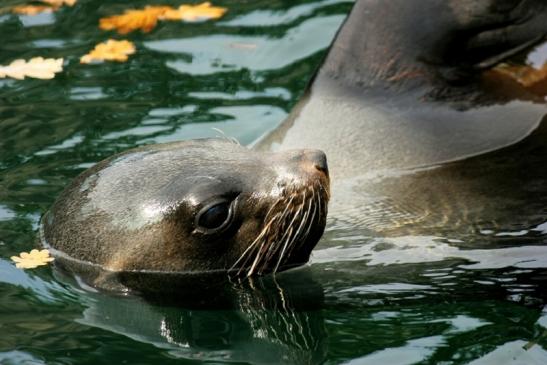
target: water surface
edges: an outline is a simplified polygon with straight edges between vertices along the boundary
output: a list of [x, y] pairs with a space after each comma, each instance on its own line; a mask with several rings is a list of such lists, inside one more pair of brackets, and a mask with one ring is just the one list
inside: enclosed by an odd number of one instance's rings
[[[80, 0], [74, 7], [36, 16], [0, 15], [0, 65], [18, 58], [65, 57], [64, 72], [51, 81], [0, 79], [0, 337], [0, 364], [174, 364], [186, 363], [319, 364], [547, 364], [547, 310], [545, 306], [547, 274], [547, 203], [546, 148], [533, 141], [518, 147], [512, 158], [487, 156], [488, 165], [497, 163], [514, 172], [498, 192], [514, 187], [518, 192], [515, 207], [527, 207], [525, 220], [516, 209], [509, 223], [476, 226], [460, 235], [449, 234], [451, 226], [432, 235], [386, 237], [331, 221], [307, 268], [242, 284], [228, 284], [219, 304], [204, 294], [202, 304], [182, 307], [152, 298], [122, 297], [100, 294], [48, 267], [27, 271], [16, 269], [8, 258], [37, 246], [36, 232], [40, 218], [68, 182], [84, 169], [114, 153], [137, 145], [219, 135], [218, 129], [247, 145], [283, 120], [300, 97], [352, 3], [341, 0], [303, 1], [220, 1], [214, 4], [229, 7], [227, 15], [219, 21], [193, 24], [161, 23], [150, 34], [133, 33], [125, 37], [135, 42], [138, 52], [125, 63], [79, 65], [79, 57], [108, 37], [123, 37], [97, 29], [98, 18], [156, 2]], [[177, 1], [160, 2], [176, 6]]]

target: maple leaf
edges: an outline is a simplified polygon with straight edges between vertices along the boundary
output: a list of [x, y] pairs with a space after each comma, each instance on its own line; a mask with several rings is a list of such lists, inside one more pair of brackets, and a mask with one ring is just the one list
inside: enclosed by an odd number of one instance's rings
[[54, 260], [54, 258], [50, 256], [49, 251], [46, 249], [40, 250], [34, 249], [29, 253], [23, 252], [18, 256], [12, 256], [11, 260], [15, 262], [17, 268], [26, 269], [30, 269], [35, 268], [39, 266], [46, 265], [50, 262]]
[[105, 42], [96, 45], [94, 49], [87, 54], [81, 57], [80, 62], [88, 64], [93, 62], [108, 61], [114, 61], [123, 62], [127, 61], [129, 55], [135, 53], [135, 47], [133, 43], [129, 41], [125, 40], [118, 41], [118, 40], [109, 39]]
[[167, 11], [161, 15], [160, 19], [165, 20], [182, 20], [191, 22], [208, 20], [211, 19], [216, 19], [222, 17], [226, 13], [227, 9], [222, 7], [218, 7], [212, 6], [211, 2], [207, 2], [194, 6], [190, 5], [181, 5], [176, 9], [172, 9]]
[[42, 57], [35, 57], [28, 61], [22, 59], [18, 59], [5, 66], [0, 66], [0, 78], [10, 77], [21, 80], [27, 77], [42, 79], [51, 79], [55, 77], [55, 74], [62, 71], [63, 58], [54, 59], [52, 58], [45, 59]]
[[43, 5], [24, 5], [20, 6], [17, 6], [12, 8], [12, 12], [17, 14], [34, 16], [40, 13], [49, 12], [51, 12], [56, 9], [49, 6]]
[[71, 6], [72, 6], [78, 1], [76, 0], [40, 0], [41, 2], [46, 3], [53, 7], [60, 7], [64, 5]]
[[41, 0], [39, 1], [45, 5], [26, 5], [16, 6], [12, 8], [12, 12], [17, 14], [28, 15], [32, 16], [40, 13], [57, 11], [60, 7], [64, 5], [73, 6], [77, 0]]
[[206, 2], [195, 6], [189, 5], [182, 5], [175, 9], [168, 6], [147, 6], [143, 9], [126, 10], [122, 15], [116, 15], [100, 19], [99, 27], [104, 30], [115, 30], [122, 34], [126, 34], [139, 29], [145, 33], [150, 32], [157, 24], [158, 20], [172, 20], [199, 21], [220, 18], [227, 10], [226, 8], [216, 7], [212, 6], [210, 2]]
[[143, 9], [135, 10], [127, 10], [121, 15], [116, 15], [100, 19], [99, 27], [104, 30], [116, 30], [121, 34], [126, 34], [138, 29], [145, 33], [150, 32], [156, 25], [159, 17], [164, 13], [172, 8], [165, 6], [147, 6]]

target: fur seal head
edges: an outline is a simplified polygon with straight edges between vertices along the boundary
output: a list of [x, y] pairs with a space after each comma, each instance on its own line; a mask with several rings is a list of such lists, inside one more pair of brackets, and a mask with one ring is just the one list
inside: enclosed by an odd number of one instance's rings
[[43, 244], [62, 261], [76, 261], [111, 271], [197, 272], [228, 271], [242, 275], [264, 274], [279, 271], [305, 263], [324, 230], [329, 194], [329, 181], [326, 157], [322, 152], [314, 150], [296, 150], [277, 153], [263, 153], [250, 150], [231, 141], [220, 139], [204, 139], [147, 146], [127, 151], [103, 161], [82, 173], [60, 196], [42, 220], [41, 235]]

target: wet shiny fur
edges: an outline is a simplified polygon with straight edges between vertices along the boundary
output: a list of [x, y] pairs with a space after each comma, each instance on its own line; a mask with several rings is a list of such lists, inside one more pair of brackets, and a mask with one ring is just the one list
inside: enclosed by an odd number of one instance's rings
[[[125, 271], [190, 272], [232, 271], [244, 275], [263, 274], [303, 264], [308, 260], [311, 251], [322, 234], [326, 220], [329, 182], [325, 156], [320, 151], [300, 150], [277, 153], [257, 153], [226, 139], [205, 139], [199, 140], [148, 146], [124, 152], [100, 163], [83, 173], [64, 191], [44, 218], [41, 232], [43, 242], [57, 257], [98, 266], [112, 272]], [[205, 231], [195, 222], [199, 212], [216, 201], [227, 201], [230, 205], [230, 223], [220, 231]]]

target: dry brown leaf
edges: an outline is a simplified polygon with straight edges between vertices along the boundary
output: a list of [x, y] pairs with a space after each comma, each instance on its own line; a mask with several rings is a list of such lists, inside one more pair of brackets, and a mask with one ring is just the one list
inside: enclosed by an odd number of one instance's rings
[[181, 20], [193, 22], [198, 21], [202, 21], [212, 19], [216, 19], [221, 17], [227, 12], [227, 8], [211, 6], [213, 5], [209, 2], [207, 2], [197, 5], [180, 5], [177, 9], [173, 9], [169, 10], [162, 14], [160, 19], [165, 20]]
[[27, 77], [42, 79], [50, 79], [54, 78], [56, 73], [61, 72], [63, 68], [63, 58], [55, 59], [51, 58], [45, 59], [42, 57], [37, 57], [27, 61], [22, 59], [18, 59], [6, 66], [0, 66], [0, 78], [10, 77], [21, 80]]
[[57, 11], [62, 5], [73, 6], [77, 0], [39, 0], [45, 5], [28, 5], [16, 6], [12, 8], [12, 12], [23, 15], [29, 15], [31, 16], [46, 12], [50, 12]]
[[143, 9], [137, 10], [127, 10], [121, 15], [112, 16], [100, 19], [99, 27], [104, 30], [116, 30], [121, 34], [126, 34], [138, 29], [145, 33], [150, 32], [155, 27], [160, 16], [172, 8], [165, 6], [147, 6]]
[[55, 259], [49, 255], [49, 251], [46, 249], [41, 250], [33, 249], [29, 253], [23, 252], [18, 256], [12, 256], [11, 258], [16, 264], [16, 268], [27, 269], [35, 268], [39, 266], [46, 265]]
[[127, 61], [129, 55], [135, 53], [135, 47], [133, 43], [129, 41], [125, 40], [118, 41], [118, 40], [109, 39], [105, 42], [96, 45], [92, 51], [85, 55], [81, 57], [80, 62], [88, 64], [93, 62], [110, 61], [114, 61], [123, 62]]

